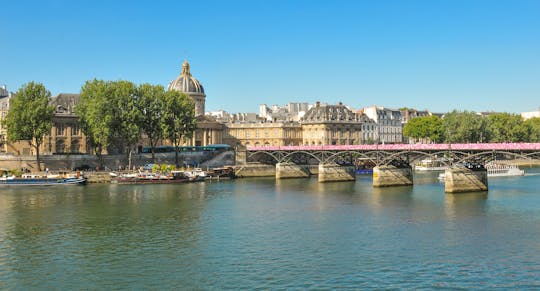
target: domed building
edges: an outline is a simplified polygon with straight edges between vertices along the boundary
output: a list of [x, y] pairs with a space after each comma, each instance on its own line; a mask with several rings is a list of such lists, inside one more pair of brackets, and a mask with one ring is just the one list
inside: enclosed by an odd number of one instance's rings
[[195, 106], [196, 128], [191, 141], [187, 142], [187, 145], [204, 146], [212, 144], [219, 144], [223, 143], [223, 137], [224, 125], [215, 121], [211, 116], [205, 116], [205, 104], [206, 96], [203, 85], [195, 78], [191, 75], [189, 62], [183, 61], [181, 74], [177, 78], [170, 82], [168, 89], [169, 91], [174, 90], [184, 93], [193, 99]]
[[190, 66], [188, 62], [184, 60], [181, 73], [175, 80], [171, 81], [168, 87], [168, 91], [175, 90], [184, 93], [189, 96], [194, 100], [195, 104], [195, 116], [204, 115], [205, 111], [205, 100], [206, 96], [203, 87], [199, 81], [191, 75], [190, 70]]

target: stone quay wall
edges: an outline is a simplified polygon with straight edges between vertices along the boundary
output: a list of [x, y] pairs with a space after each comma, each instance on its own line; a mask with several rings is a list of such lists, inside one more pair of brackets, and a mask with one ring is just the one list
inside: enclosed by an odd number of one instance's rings
[[[100, 161], [98, 157], [94, 155], [43, 155], [41, 158], [41, 168], [42, 170], [47, 168], [52, 171], [59, 170], [70, 170], [77, 167], [86, 166], [94, 170], [100, 166]], [[181, 166], [216, 167], [220, 167], [235, 164], [234, 151], [226, 151], [218, 154], [211, 152], [185, 152], [179, 153], [179, 162]], [[34, 172], [38, 169], [35, 156], [0, 155], [0, 168], [21, 170], [24, 169]], [[127, 169], [129, 162], [127, 155], [103, 155], [103, 167], [108, 170], [112, 170]], [[133, 154], [131, 158], [131, 168], [138, 168], [146, 164], [152, 163], [151, 154]], [[156, 153], [154, 163], [159, 164], [175, 164], [175, 153]]]

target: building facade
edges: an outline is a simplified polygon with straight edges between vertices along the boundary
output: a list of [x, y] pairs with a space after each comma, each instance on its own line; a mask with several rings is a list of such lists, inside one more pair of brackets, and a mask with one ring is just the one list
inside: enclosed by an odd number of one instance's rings
[[50, 103], [55, 109], [54, 115], [52, 120], [53, 124], [49, 134], [45, 136], [40, 152], [44, 154], [84, 154], [92, 152], [87, 143], [86, 137], [80, 128], [75, 111], [75, 106], [79, 103], [80, 95], [78, 94], [68, 94], [62, 93], [57, 96], [52, 98]]
[[225, 133], [224, 142], [234, 147], [241, 146], [277, 146], [300, 145], [302, 144], [302, 126], [296, 122], [230, 122], [225, 125]]
[[301, 121], [302, 129], [302, 145], [347, 145], [360, 144], [362, 139], [361, 131], [362, 125], [358, 116], [341, 103], [337, 105], [322, 105], [318, 101], [315, 106], [308, 110]]
[[[40, 153], [44, 155], [63, 154], [87, 154], [92, 152], [88, 145], [86, 137], [79, 127], [77, 117], [75, 113], [75, 108], [79, 101], [79, 94], [68, 94], [62, 93], [50, 99], [49, 104], [55, 108], [52, 122], [52, 126], [48, 134], [44, 135], [43, 142], [40, 147]], [[35, 149], [31, 146], [29, 141], [25, 141], [7, 142], [7, 138], [5, 138], [6, 142], [2, 145], [2, 152], [18, 155], [35, 155]], [[4, 103], [6, 98], [2, 98], [0, 101], [1, 116], [5, 116], [9, 108], [9, 102]], [[0, 127], [3, 127], [3, 135], [6, 136], [5, 125], [3, 121]]]
[[375, 143], [403, 143], [403, 127], [402, 118], [400, 110], [391, 109], [379, 106], [372, 106], [370, 107], [366, 107], [358, 111], [359, 114], [364, 114], [370, 119], [374, 121], [377, 126], [376, 130], [375, 139]]

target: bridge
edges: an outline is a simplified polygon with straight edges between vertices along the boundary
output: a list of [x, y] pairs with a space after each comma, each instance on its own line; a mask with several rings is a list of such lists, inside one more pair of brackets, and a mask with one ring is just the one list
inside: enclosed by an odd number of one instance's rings
[[[458, 144], [388, 144], [366, 145], [316, 145], [294, 146], [255, 146], [247, 147], [245, 153], [241, 154], [247, 162], [256, 162], [264, 164], [275, 165], [275, 172], [276, 178], [287, 178], [306, 177], [310, 174], [305, 165], [318, 165], [319, 182], [355, 180], [353, 166], [364, 165], [373, 165], [373, 186], [413, 185], [411, 164], [424, 159], [446, 158], [440, 161], [454, 171], [445, 176], [449, 177], [445, 183], [447, 192], [465, 192], [461, 184], [467, 184], [471, 191], [480, 190], [487, 190], [487, 176], [485, 169], [481, 171], [484, 164], [492, 160], [524, 159], [529, 160], [540, 160], [540, 143], [462, 143]], [[475, 170], [466, 171], [462, 165], [466, 163], [478, 165]], [[453, 187], [459, 190], [452, 191]]]

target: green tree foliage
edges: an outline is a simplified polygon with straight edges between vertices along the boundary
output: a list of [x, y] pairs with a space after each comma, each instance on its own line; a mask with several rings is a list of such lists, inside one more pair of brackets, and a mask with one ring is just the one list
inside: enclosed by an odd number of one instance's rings
[[164, 105], [165, 99], [165, 91], [164, 87], [160, 85], [143, 84], [138, 87], [138, 100], [137, 104], [140, 117], [139, 120], [139, 125], [142, 131], [147, 137], [151, 147], [152, 158], [152, 162], [154, 162], [155, 156], [155, 148], [158, 142], [163, 139], [164, 135], [163, 117], [162, 115], [165, 109]]
[[[140, 140], [141, 134], [144, 132], [149, 141], [152, 148], [152, 158], [154, 161], [154, 149], [158, 142], [164, 138], [168, 138], [176, 146], [181, 145], [185, 137], [191, 137], [195, 128], [194, 103], [188, 96], [175, 91], [165, 92], [164, 87], [159, 85], [143, 84], [137, 87], [133, 83], [126, 81], [107, 82], [100, 80], [93, 80], [85, 83], [81, 90], [80, 102], [76, 109], [81, 128], [87, 136], [90, 143], [94, 148], [101, 161], [103, 151], [107, 149], [108, 153], [123, 152], [131, 153], [136, 143]], [[176, 157], [178, 164], [178, 153]]]
[[119, 153], [131, 150], [139, 138], [138, 117], [139, 119], [138, 107], [136, 106], [137, 98], [137, 88], [133, 83], [126, 81], [106, 81], [94, 79], [86, 82], [81, 89], [80, 96], [80, 101], [76, 109], [76, 113], [78, 117], [81, 128], [87, 137], [90, 145], [94, 148], [95, 154], [99, 157], [101, 162], [103, 151], [106, 150], [110, 153]]
[[178, 154], [177, 147], [187, 138], [191, 138], [196, 127], [195, 112], [195, 105], [191, 98], [186, 95], [176, 91], [167, 91], [164, 96], [164, 103], [162, 119], [163, 121], [162, 125], [163, 127], [165, 137], [169, 139], [175, 148], [175, 162], [178, 167]]
[[531, 142], [540, 142], [540, 118], [536, 117], [524, 121], [524, 126], [528, 129], [529, 133], [529, 137], [528, 141]]
[[108, 151], [120, 153], [130, 152], [138, 141], [140, 136], [140, 130], [139, 126], [140, 114], [138, 103], [138, 91], [136, 85], [128, 81], [114, 81], [109, 83], [109, 94], [108, 99], [112, 106], [111, 141], [111, 147]]
[[85, 134], [96, 155], [101, 159], [103, 151], [109, 147], [111, 138], [110, 139], [113, 120], [112, 107], [108, 99], [109, 94], [109, 86], [108, 82], [94, 79], [85, 83], [82, 87], [80, 93], [80, 100], [75, 110], [78, 117], [80, 128]]
[[452, 143], [468, 143], [485, 142], [489, 141], [490, 134], [488, 130], [488, 120], [485, 118], [473, 112], [467, 111], [460, 112], [460, 111], [455, 110], [446, 114], [442, 120], [443, 126], [443, 134], [445, 142]]
[[17, 141], [26, 140], [35, 150], [38, 169], [41, 172], [40, 159], [40, 154], [39, 149], [43, 141], [45, 135], [49, 133], [52, 126], [52, 120], [54, 113], [54, 107], [49, 105], [51, 94], [43, 84], [31, 82], [21, 87], [10, 101], [10, 109], [6, 117], [7, 133], [9, 141]]
[[404, 126], [403, 133], [405, 136], [419, 140], [427, 140], [437, 143], [443, 141], [443, 133], [442, 122], [440, 118], [436, 116], [424, 116], [422, 117], [413, 118]]
[[530, 134], [529, 129], [526, 124], [525, 125], [522, 118], [520, 115], [507, 113], [499, 113], [495, 114], [488, 115], [489, 125], [489, 130], [491, 134], [490, 142], [524, 142], [529, 140]]

